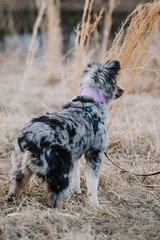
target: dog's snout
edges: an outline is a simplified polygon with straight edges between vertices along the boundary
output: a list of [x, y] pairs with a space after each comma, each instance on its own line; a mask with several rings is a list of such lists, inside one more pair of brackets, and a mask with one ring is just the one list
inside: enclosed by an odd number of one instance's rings
[[119, 91], [119, 92], [122, 97], [122, 93], [123, 95], [124, 90], [120, 88]]
[[124, 90], [117, 86], [115, 88], [115, 94], [116, 98], [117, 98], [121, 97], [124, 91]]

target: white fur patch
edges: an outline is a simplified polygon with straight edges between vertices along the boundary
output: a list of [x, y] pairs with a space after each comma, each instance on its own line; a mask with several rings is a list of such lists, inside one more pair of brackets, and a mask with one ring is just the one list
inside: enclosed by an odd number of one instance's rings
[[86, 182], [87, 182], [88, 194], [89, 201], [95, 205], [99, 206], [98, 196], [97, 198], [97, 193], [98, 179], [99, 181], [98, 177], [94, 171], [90, 166], [90, 164], [86, 164], [85, 170]]
[[79, 194], [81, 193], [80, 184], [80, 176], [79, 163], [80, 165], [79, 161], [80, 160], [76, 161], [75, 161], [73, 165], [73, 169], [72, 184], [72, 188], [71, 186], [72, 192], [74, 192]]

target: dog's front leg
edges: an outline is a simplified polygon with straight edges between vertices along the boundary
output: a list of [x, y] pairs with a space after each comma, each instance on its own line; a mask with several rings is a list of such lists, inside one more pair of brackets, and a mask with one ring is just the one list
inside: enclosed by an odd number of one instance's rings
[[85, 154], [86, 160], [85, 173], [87, 185], [88, 191], [88, 196], [91, 203], [95, 205], [99, 206], [99, 203], [97, 195], [97, 189], [98, 185], [99, 177], [100, 166], [102, 161], [102, 153], [98, 151], [90, 151]]
[[10, 175], [11, 183], [8, 195], [8, 200], [9, 202], [13, 201], [13, 197], [16, 198], [18, 197], [21, 190], [26, 186], [30, 179], [32, 175], [32, 174], [29, 170], [27, 166], [28, 159], [30, 158], [30, 154], [28, 151], [24, 153], [23, 160], [21, 160], [19, 156], [19, 151], [17, 154], [17, 151], [14, 151], [11, 156], [12, 168]]
[[72, 192], [79, 194], [81, 193], [80, 184], [80, 172], [79, 167], [80, 161], [78, 160], [79, 161], [75, 161], [73, 164], [73, 172], [72, 181], [71, 188]]

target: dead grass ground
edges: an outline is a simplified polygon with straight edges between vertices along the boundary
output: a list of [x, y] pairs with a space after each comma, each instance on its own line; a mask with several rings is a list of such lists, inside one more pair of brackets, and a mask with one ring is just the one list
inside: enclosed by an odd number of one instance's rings
[[[21, 85], [24, 69], [24, 61], [14, 56], [10, 56], [5, 53], [0, 55], [1, 68], [0, 73], [0, 185], [0, 239], [64, 239], [90, 239], [149, 239], [160, 239], [160, 184], [159, 186], [160, 175], [148, 178], [140, 177], [136, 177], [126, 174], [121, 173], [104, 158], [101, 170], [100, 180], [98, 192], [101, 208], [97, 209], [89, 206], [87, 199], [87, 192], [83, 170], [84, 162], [82, 158], [81, 173], [81, 179], [82, 195], [77, 195], [71, 194], [63, 202], [58, 210], [52, 209], [47, 206], [47, 191], [44, 185], [39, 183], [38, 179], [33, 178], [29, 185], [22, 193], [19, 200], [13, 203], [8, 203], [6, 197], [9, 187], [10, 156], [16, 135], [26, 122], [32, 118], [48, 111], [51, 112], [60, 107], [72, 97], [63, 78], [61, 82], [49, 84], [43, 81], [43, 68], [38, 64], [34, 70], [34, 74], [22, 89]], [[126, 96], [121, 104], [109, 130], [110, 139], [107, 150], [110, 157], [118, 164], [128, 170], [139, 173], [146, 173], [160, 170], [160, 114], [159, 110], [160, 102], [158, 84], [153, 89], [153, 82], [150, 83], [152, 87], [134, 94], [132, 92]], [[149, 81], [150, 76], [146, 74], [146, 81]], [[154, 75], [152, 79], [154, 82]]]

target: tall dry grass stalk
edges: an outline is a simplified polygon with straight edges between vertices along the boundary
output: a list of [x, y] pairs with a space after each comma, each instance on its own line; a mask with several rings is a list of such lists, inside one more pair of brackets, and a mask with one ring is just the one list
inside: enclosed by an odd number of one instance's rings
[[[37, 36], [39, 28], [41, 28], [44, 47], [45, 48], [47, 57], [46, 62], [45, 80], [48, 82], [59, 79], [60, 72], [59, 69], [59, 65], [61, 60], [62, 52], [62, 40], [60, 26], [60, 1], [58, 0], [36, 0], [36, 3], [38, 11], [38, 15], [33, 28], [33, 31], [29, 47], [28, 54], [26, 59], [25, 70], [22, 85], [22, 90], [24, 87], [25, 83], [30, 76], [32, 69], [33, 64], [37, 50], [39, 45], [39, 41], [37, 38]], [[43, 37], [45, 36], [47, 32], [47, 38]]]
[[113, 12], [117, 5], [117, 4], [116, 0], [109, 0], [108, 7], [108, 11], [105, 13], [103, 27], [103, 36], [101, 50], [101, 52], [102, 56], [104, 52], [106, 52], [109, 46], [109, 38], [112, 25], [112, 16]]
[[35, 56], [39, 43], [37, 40], [37, 37], [38, 31], [40, 27], [42, 20], [44, 14], [46, 9], [46, 0], [42, 0], [41, 3], [38, 14], [36, 21], [33, 27], [33, 31], [30, 43], [26, 60], [25, 66], [25, 70], [21, 87], [21, 89], [22, 91], [25, 86], [25, 84], [27, 80], [30, 76], [30, 74], [32, 69], [33, 63]]
[[89, 46], [90, 40], [92, 34], [102, 17], [102, 16], [104, 9], [103, 7], [102, 9], [98, 15], [99, 16], [96, 16], [94, 21], [92, 22], [94, 23], [91, 22], [92, 18], [92, 8], [94, 1], [95, 0], [86, 0], [85, 3], [83, 11], [83, 14], [81, 22], [78, 25], [76, 31], [77, 34], [75, 42], [75, 54], [74, 52], [75, 58], [75, 72], [73, 90], [74, 94], [78, 94], [78, 84], [79, 78], [82, 72], [83, 57], [84, 57], [86, 52], [87, 52]]
[[[160, 20], [160, 14], [159, 16], [160, 6], [160, 2], [156, 0], [151, 3], [143, 4], [138, 5], [136, 9], [129, 15], [116, 36], [111, 48], [109, 52], [108, 51], [103, 59], [103, 63], [108, 60], [114, 58], [119, 60], [121, 64], [121, 70], [119, 76], [119, 80], [124, 86], [125, 93], [121, 99], [116, 102], [114, 106], [112, 106], [111, 115], [111, 119], [110, 124], [115, 115], [119, 106], [127, 91], [132, 84], [134, 80], [142, 70], [143, 66], [144, 66], [152, 59], [147, 51], [149, 45], [152, 39], [152, 35]], [[130, 25], [126, 28], [127, 23]], [[125, 71], [125, 77], [123, 72]]]
[[62, 56], [62, 40], [60, 24], [60, 1], [58, 0], [47, 0], [47, 30], [48, 34], [46, 50], [47, 50], [47, 54], [46, 69], [47, 77], [46, 81], [49, 82], [55, 81], [56, 80], [60, 80], [60, 74], [59, 67]]

